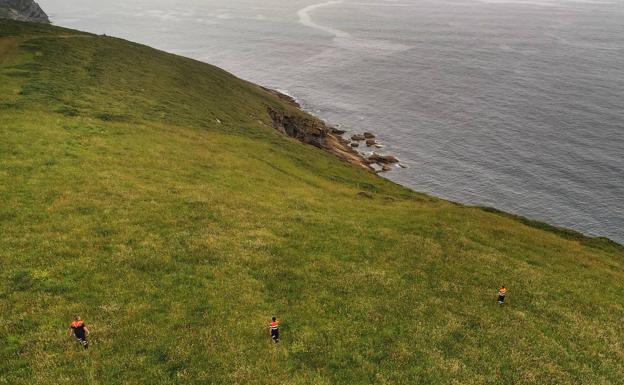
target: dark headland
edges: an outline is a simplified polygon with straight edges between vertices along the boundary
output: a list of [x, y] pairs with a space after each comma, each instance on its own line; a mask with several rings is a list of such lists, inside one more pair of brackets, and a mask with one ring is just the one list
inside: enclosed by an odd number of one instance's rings
[[47, 15], [35, 1], [31, 0], [0, 0], [0, 19], [11, 19], [21, 21], [25, 21], [45, 23], [49, 23], [50, 21]]

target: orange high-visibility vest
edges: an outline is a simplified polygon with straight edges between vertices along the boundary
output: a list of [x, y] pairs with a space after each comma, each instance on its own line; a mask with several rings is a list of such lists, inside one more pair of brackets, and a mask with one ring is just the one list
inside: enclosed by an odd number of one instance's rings
[[277, 321], [273, 321], [275, 322], [271, 322], [270, 325], [271, 330], [278, 330], [279, 324], [279, 322]]
[[499, 291], [499, 295], [504, 296], [506, 295], [507, 289], [505, 288], [501, 288]]
[[77, 328], [82, 327], [84, 326], [84, 322], [82, 320], [80, 321], [73, 321], [70, 326], [72, 327], [70, 328]]

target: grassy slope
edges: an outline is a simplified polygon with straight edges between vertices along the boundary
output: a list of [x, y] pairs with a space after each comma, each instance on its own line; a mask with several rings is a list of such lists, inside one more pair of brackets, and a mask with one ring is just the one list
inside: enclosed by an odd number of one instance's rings
[[[265, 106], [290, 109], [252, 85], [210, 66], [127, 42], [42, 25], [2, 22], [0, 26], [0, 349], [0, 384], [443, 384], [618, 384], [624, 372], [624, 250], [608, 241], [560, 232], [498, 213], [456, 205], [407, 190], [278, 134], [270, 127]], [[64, 334], [72, 314], [80, 313], [92, 329], [92, 349], [84, 353]], [[273, 313], [282, 319], [284, 343], [273, 346], [264, 327]], [[502, 282], [510, 288], [509, 304], [501, 309], [495, 305], [495, 291]]]

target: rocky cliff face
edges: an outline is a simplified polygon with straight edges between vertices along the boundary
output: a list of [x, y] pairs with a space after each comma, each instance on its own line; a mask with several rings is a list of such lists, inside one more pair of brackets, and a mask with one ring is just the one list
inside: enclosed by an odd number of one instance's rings
[[307, 117], [296, 114], [289, 114], [283, 111], [269, 108], [268, 112], [272, 119], [274, 127], [279, 131], [304, 143], [309, 144], [327, 151], [345, 161], [370, 170], [369, 162], [358, 153], [350, 147], [348, 142], [339, 135], [335, 133], [321, 121], [311, 117]]
[[7, 18], [22, 21], [28, 21], [46, 23], [50, 22], [48, 17], [46, 14], [34, 0], [0, 0], [0, 18]]

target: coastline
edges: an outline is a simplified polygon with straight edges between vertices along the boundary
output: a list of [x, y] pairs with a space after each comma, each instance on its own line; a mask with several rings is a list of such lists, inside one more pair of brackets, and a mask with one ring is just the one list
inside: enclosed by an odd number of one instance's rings
[[374, 173], [374, 170], [369, 161], [361, 154], [349, 146], [349, 142], [337, 131], [329, 126], [322, 120], [312, 115], [305, 111], [295, 98], [279, 91], [261, 86], [259, 86], [261, 89], [296, 109], [300, 113], [292, 113], [285, 110], [268, 107], [267, 112], [273, 122], [273, 127], [283, 134], [296, 139], [305, 144], [309, 144], [326, 151], [344, 161], [351, 164]]
[[[355, 134], [352, 138], [362, 136], [356, 140], [351, 141], [342, 137], [346, 132], [333, 127], [303, 108], [302, 104], [293, 96], [281, 91], [258, 85], [261, 89], [295, 108], [306, 117], [269, 108], [268, 112], [273, 120], [274, 128], [283, 134], [297, 139], [304, 144], [308, 144], [324, 150], [346, 162], [365, 169], [372, 173], [378, 174], [390, 171], [389, 165], [396, 165], [402, 168], [406, 168], [398, 159], [391, 155], [382, 155], [374, 152], [368, 157], [350, 145], [366, 139], [365, 134]], [[494, 214], [511, 218], [530, 227], [542, 229], [558, 235], [567, 239], [574, 239], [580, 243], [600, 248], [607, 247], [612, 247], [624, 252], [624, 245], [604, 236], [592, 236], [570, 228], [559, 226], [517, 214], [511, 213], [494, 207], [478, 205], [471, 205], [446, 199], [444, 200], [469, 208], [476, 208]], [[401, 186], [411, 189], [409, 186]]]
[[[532, 114], [515, 113], [518, 109], [504, 107], [495, 118], [477, 104], [471, 104], [486, 115], [462, 112], [468, 125], [446, 113], [437, 113], [435, 107], [450, 108], [442, 102], [445, 96], [440, 87], [431, 88], [431, 101], [417, 81], [409, 86], [401, 98], [395, 99], [392, 90], [401, 91], [403, 83], [413, 78], [401, 76], [402, 82], [394, 83], [395, 76], [383, 76], [392, 72], [374, 70], [384, 97], [379, 99], [380, 105], [369, 103], [378, 97], [360, 84], [354, 70], [340, 72], [336, 59], [345, 60], [369, 54], [363, 38], [404, 42], [408, 46], [431, 48], [435, 40], [414, 38], [414, 34], [402, 34], [414, 25], [402, 22], [395, 35], [382, 24], [383, 35], [371, 30], [364, 35], [349, 12], [369, 18], [362, 10], [367, 4], [345, 4], [305, 10], [308, 5], [327, 3], [329, 0], [318, 0], [310, 3], [291, 5], [272, 20], [257, 21], [237, 35], [219, 34], [209, 50], [203, 45], [187, 46], [194, 36], [203, 40], [215, 32], [212, 23], [237, 23], [220, 17], [247, 16], [245, 8], [231, 7], [241, 12], [212, 12], [199, 22], [164, 7], [156, 7], [158, 13], [143, 16], [142, 20], [149, 26], [158, 26], [162, 16], [177, 17], [197, 27], [197, 35], [184, 35], [182, 40], [175, 34], [142, 34], [143, 29], [132, 29], [143, 43], [219, 66], [246, 79], [295, 94], [304, 110], [327, 120], [327, 124], [343, 123], [342, 130], [373, 130], [383, 136], [388, 151], [410, 162], [411, 169], [392, 173], [385, 177], [405, 186], [450, 200], [477, 205], [491, 205], [503, 210], [577, 230], [592, 236], [608, 236], [624, 244], [621, 228], [622, 208], [617, 180], [618, 156], [611, 151], [614, 141], [600, 139], [602, 130], [592, 131], [576, 124], [581, 119], [568, 119], [573, 111], [542, 108], [546, 103], [534, 103], [532, 98], [522, 98], [532, 110], [560, 116], [538, 122], [549, 126], [548, 134], [537, 129], [526, 118]], [[87, 21], [73, 9], [56, 7], [56, 12], [50, 9], [56, 23], [84, 29], [99, 28], [104, 32], [134, 40], [134, 36], [121, 29], [109, 28], [105, 12], [98, 14], [98, 25]], [[299, 23], [279, 40], [255, 51], [254, 36], [263, 33], [270, 21]], [[400, 63], [421, 63], [431, 69], [433, 56], [419, 58], [410, 52], [397, 52], [404, 60], [391, 62], [396, 69]], [[511, 44], [518, 36], [501, 35], [506, 44], [490, 47], [505, 57], [521, 46]], [[576, 45], [577, 40], [548, 38], [558, 46], [567, 47], [572, 54], [577, 48], [590, 49], [591, 45]], [[347, 39], [338, 39], [323, 31], [322, 27], [345, 30], [353, 35]], [[542, 62], [541, 52], [534, 55], [518, 55], [519, 64], [526, 60]], [[392, 15], [395, 8], [375, 7], [370, 14]], [[520, 80], [533, 71], [506, 71], [501, 72]], [[530, 156], [538, 158], [533, 164], [523, 163], [524, 152], [527, 148], [535, 152]], [[570, 130], [558, 131], [558, 121], [580, 129], [574, 133]], [[321, 29], [300, 23], [299, 11]], [[239, 54], [232, 42], [233, 37], [237, 45], [255, 55]], [[549, 88], [528, 87], [537, 96]], [[382, 53], [393, 48], [380, 42], [378, 46]], [[564, 136], [572, 139], [565, 146], [557, 146]], [[340, 94], [344, 76], [345, 84], [350, 95]], [[495, 63], [473, 67], [477, 73]], [[579, 102], [596, 92], [579, 94]], [[502, 100], [511, 93], [503, 93], [491, 103]], [[472, 49], [459, 49], [458, 54], [468, 55]], [[397, 107], [403, 100], [410, 101], [405, 109]], [[327, 68], [327, 77], [316, 77], [316, 71], [324, 75], [323, 67]], [[473, 125], [468, 122], [481, 116], [483, 121]], [[615, 48], [603, 41], [597, 48]], [[530, 138], [544, 139], [534, 141], [538, 147], [528, 145]], [[456, 30], [460, 25], [449, 25], [444, 30]], [[583, 164], [584, 156], [597, 155]], [[593, 147], [598, 139], [605, 147]], [[404, 21], [404, 15], [394, 12], [399, 20]], [[126, 24], [135, 16], [128, 12]], [[447, 87], [454, 87], [461, 83], [449, 82]], [[526, 170], [512, 171], [519, 166], [525, 166]], [[256, 65], [256, 61], [265, 63], [264, 67]], [[423, 71], [417, 71], [414, 76], [422, 76]], [[440, 78], [435, 81], [446, 82], [448, 78]], [[468, 92], [466, 100], [475, 99]], [[315, 50], [318, 45], [328, 51]], [[442, 98], [434, 103], [435, 94]], [[593, 102], [590, 106], [607, 105]], [[307, 48], [299, 52], [299, 45]], [[424, 108], [410, 108], [422, 104]]]
[[[96, 358], [95, 377], [114, 384], [121, 376], [138, 385], [165, 382], [252, 383], [322, 383], [344, 385], [370, 380], [395, 384], [500, 381], [522, 381], [619, 383], [621, 372], [618, 361], [604, 359], [619, 355], [618, 338], [624, 313], [624, 248], [596, 239], [419, 192], [423, 185], [418, 174], [408, 189], [392, 179], [408, 175], [407, 171], [379, 175], [341, 161], [327, 151], [333, 135], [347, 140], [365, 128], [381, 135], [386, 148], [410, 161], [415, 175], [434, 167], [417, 161], [421, 150], [404, 154], [394, 142], [399, 136], [386, 109], [374, 108], [387, 119], [378, 123], [311, 108], [308, 82], [292, 88], [305, 108], [299, 108], [220, 68], [123, 40], [15, 22], [0, 24], [0, 44], [10, 42], [0, 69], [0, 88], [8, 99], [0, 104], [2, 167], [0, 171], [0, 219], [4, 289], [0, 305], [10, 310], [2, 327], [10, 342], [1, 352], [4, 383], [19, 384], [32, 373], [46, 385], [83, 382], [86, 372], [72, 363]], [[76, 314], [87, 321], [92, 332], [88, 351], [71, 336], [62, 337], [59, 325]], [[272, 317], [281, 321], [281, 342], [276, 345], [265, 330]], [[495, 301], [501, 284], [510, 290], [504, 305]], [[125, 324], [137, 325], [136, 332], [114, 332]], [[514, 352], [510, 366], [501, 362], [501, 353]], [[210, 330], [216, 324], [228, 324], [221, 334]], [[335, 106], [351, 93], [335, 94]], [[413, 130], [418, 142], [429, 134]], [[440, 174], [440, 180], [452, 180], [452, 174]]]
[[353, 135], [350, 140], [343, 136], [346, 132], [330, 125], [304, 109], [296, 98], [282, 91], [260, 86], [258, 87], [291, 106], [304, 115], [294, 114], [269, 107], [267, 112], [273, 121], [274, 128], [283, 134], [294, 138], [305, 144], [309, 144], [328, 152], [342, 160], [375, 173], [381, 173], [391, 171], [394, 165], [400, 168], [406, 168], [395, 156], [381, 154], [373, 151], [368, 155], [358, 150], [361, 141], [369, 148], [383, 148], [377, 141], [375, 134], [368, 132]]

